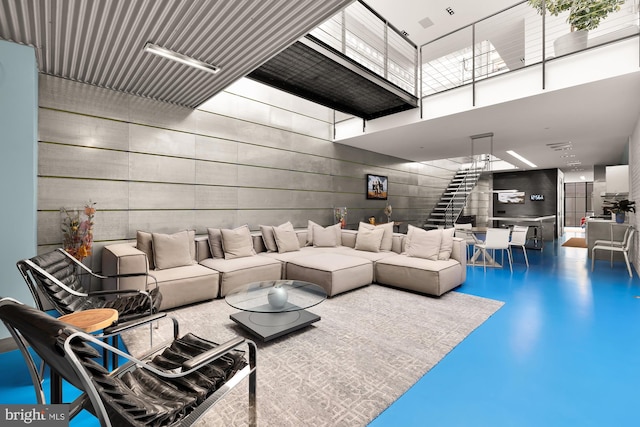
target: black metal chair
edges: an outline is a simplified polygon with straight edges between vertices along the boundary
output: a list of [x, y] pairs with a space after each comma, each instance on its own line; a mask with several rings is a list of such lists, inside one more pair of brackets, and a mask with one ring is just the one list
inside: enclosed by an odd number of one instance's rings
[[[121, 324], [127, 326], [131, 322], [145, 322], [151, 316], [158, 312], [162, 298], [154, 277], [145, 272], [111, 276], [104, 276], [95, 273], [61, 248], [34, 257], [17, 262], [17, 267], [28, 286], [37, 308], [45, 312], [48, 308], [46, 301], [59, 313], [63, 315], [85, 310], [99, 308], [112, 308], [118, 311], [118, 319], [111, 327], [106, 327], [103, 331], [104, 336], [111, 336], [112, 346], [117, 347], [118, 333]], [[136, 277], [146, 276], [156, 283], [152, 290], [110, 290], [88, 291], [83, 286], [83, 278], [90, 282], [92, 278], [102, 280], [113, 277]], [[117, 366], [117, 355], [112, 354], [112, 365]], [[174, 321], [174, 338], [177, 334], [177, 326]], [[150, 324], [150, 342], [153, 346], [151, 328]], [[104, 363], [108, 362], [104, 353]]]
[[106, 276], [96, 274], [65, 251], [60, 249], [17, 262], [17, 267], [26, 282], [38, 308], [45, 311], [47, 307], [43, 298], [51, 304], [55, 310], [62, 314], [68, 314], [79, 311], [97, 308], [112, 308], [117, 310], [119, 315], [119, 322], [125, 322], [147, 316], [157, 312], [161, 302], [162, 296], [158, 289], [157, 284], [150, 290], [110, 290], [88, 291], [84, 288], [82, 281], [83, 275], [89, 280], [93, 278], [101, 280], [113, 277], [123, 277], [146, 276], [151, 278], [155, 283], [155, 278], [146, 272], [122, 275]]
[[[251, 341], [238, 337], [219, 345], [213, 342], [188, 334], [154, 350], [143, 357], [135, 358], [43, 312], [8, 298], [2, 298], [0, 302], [0, 317], [15, 340], [29, 368], [39, 404], [46, 404], [39, 376], [33, 358], [27, 347], [31, 347], [51, 369], [53, 382], [63, 378], [83, 393], [70, 404], [70, 419], [85, 408], [98, 418], [102, 426], [180, 426], [194, 424], [212, 406], [243, 379], [249, 376], [249, 425], [256, 425], [256, 345]], [[99, 356], [96, 345], [126, 358], [128, 362], [110, 372], [94, 360]], [[248, 347], [249, 363], [245, 358], [245, 352], [235, 348], [245, 343]]]

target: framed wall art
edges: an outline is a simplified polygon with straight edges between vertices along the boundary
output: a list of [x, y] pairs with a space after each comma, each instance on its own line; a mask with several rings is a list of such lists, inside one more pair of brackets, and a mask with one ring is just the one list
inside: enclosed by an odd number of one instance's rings
[[377, 175], [371, 174], [367, 174], [366, 179], [366, 191], [367, 199], [387, 200], [388, 195], [388, 180], [387, 176]]

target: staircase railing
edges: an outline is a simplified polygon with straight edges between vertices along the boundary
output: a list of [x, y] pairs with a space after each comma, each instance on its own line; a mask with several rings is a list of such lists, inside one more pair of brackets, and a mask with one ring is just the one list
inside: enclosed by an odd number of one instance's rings
[[[453, 226], [458, 218], [467, 202], [470, 194], [477, 182], [479, 174], [488, 170], [490, 162], [487, 154], [473, 156], [472, 163], [469, 165], [453, 193], [448, 194], [449, 185], [443, 196], [447, 195], [451, 196], [447, 204], [444, 208], [443, 225], [445, 228]], [[460, 177], [460, 171], [457, 172], [456, 177]]]

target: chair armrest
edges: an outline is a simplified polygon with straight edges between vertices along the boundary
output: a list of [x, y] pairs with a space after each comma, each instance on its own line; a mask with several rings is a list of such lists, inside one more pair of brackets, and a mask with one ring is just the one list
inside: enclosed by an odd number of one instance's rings
[[102, 273], [105, 277], [102, 290], [146, 290], [148, 281], [146, 277], [142, 276], [149, 274], [149, 266], [146, 254], [127, 242], [120, 244], [107, 245], [103, 248], [102, 255]]
[[228, 341], [198, 355], [184, 362], [182, 366], [184, 370], [189, 370], [196, 369], [218, 358], [232, 350], [239, 345], [243, 344], [246, 340], [242, 337], [236, 337]]
[[177, 338], [179, 334], [179, 325], [177, 319], [167, 315], [167, 313], [162, 312], [141, 318], [117, 324], [104, 330], [103, 337], [109, 337], [119, 335], [124, 332], [141, 327], [166, 318], [172, 321], [173, 325], [173, 339]]

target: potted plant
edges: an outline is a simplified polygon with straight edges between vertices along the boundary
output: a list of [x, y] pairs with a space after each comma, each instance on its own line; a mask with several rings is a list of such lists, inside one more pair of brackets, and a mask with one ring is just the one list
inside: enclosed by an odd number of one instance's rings
[[626, 212], [636, 212], [635, 207], [635, 201], [632, 201], [625, 199], [613, 202], [610, 207], [608, 207], [609, 211], [615, 214], [617, 224], [618, 223], [624, 223], [625, 221]]
[[563, 55], [578, 50], [583, 49], [587, 47], [587, 35], [588, 31], [597, 28], [602, 20], [612, 13], [620, 10], [626, 0], [528, 0], [528, 3], [537, 10], [540, 15], [544, 14], [545, 9], [552, 16], [557, 16], [563, 12], [569, 12], [567, 20], [571, 27], [571, 33], [560, 37], [554, 41], [554, 49], [557, 56]]

